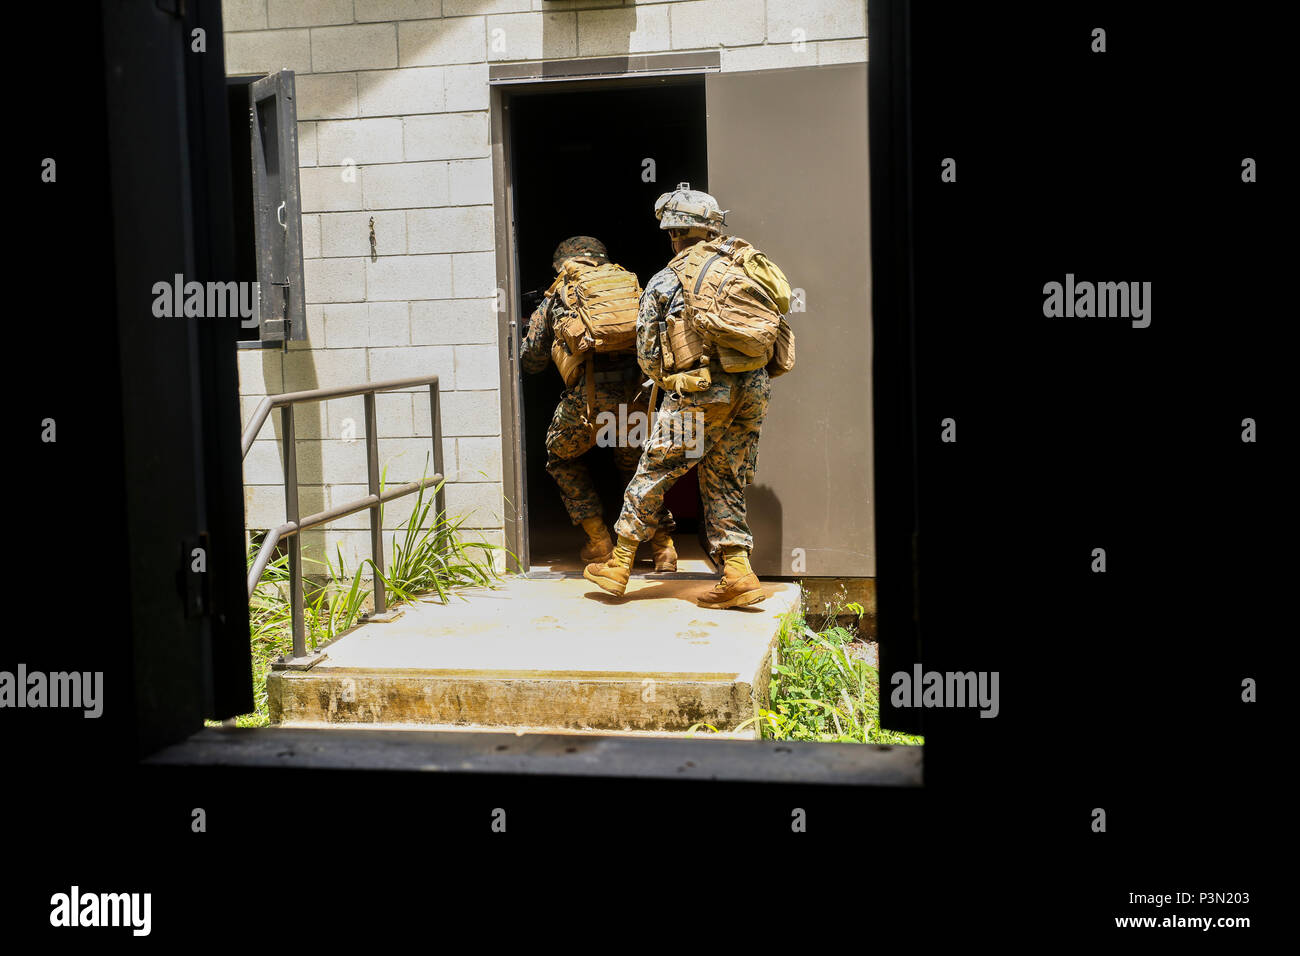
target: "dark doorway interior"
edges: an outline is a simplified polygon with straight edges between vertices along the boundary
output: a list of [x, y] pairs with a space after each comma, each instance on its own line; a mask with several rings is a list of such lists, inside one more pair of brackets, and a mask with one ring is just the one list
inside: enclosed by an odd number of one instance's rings
[[[513, 188], [520, 290], [546, 289], [554, 278], [550, 257], [559, 241], [576, 234], [594, 235], [605, 243], [613, 260], [636, 273], [643, 286], [672, 256], [670, 243], [653, 216], [654, 199], [683, 180], [707, 190], [706, 114], [703, 77], [656, 79], [649, 85], [566, 92], [520, 92], [510, 97]], [[576, 562], [583, 532], [570, 524], [552, 478], [545, 471], [545, 434], [564, 384], [553, 365], [546, 372], [522, 377], [523, 453], [529, 516], [530, 563], [534, 566]], [[586, 456], [610, 525], [617, 519], [623, 489], [609, 449], [596, 448]], [[678, 521], [678, 541], [696, 538], [699, 512], [698, 484], [694, 469], [673, 488], [667, 501]], [[520, 310], [524, 327], [535, 300], [528, 297]], [[647, 160], [653, 160], [654, 181], [646, 181]]]

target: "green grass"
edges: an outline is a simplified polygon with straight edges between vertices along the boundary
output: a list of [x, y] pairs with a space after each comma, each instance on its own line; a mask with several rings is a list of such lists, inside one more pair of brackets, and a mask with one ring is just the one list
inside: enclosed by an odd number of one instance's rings
[[[887, 730], [879, 725], [879, 669], [850, 655], [848, 645], [857, 638], [856, 624], [848, 628], [834, 623], [842, 608], [861, 618], [865, 609], [856, 604], [830, 606], [816, 630], [807, 623], [807, 611], [802, 605], [783, 616], [777, 642], [777, 656], [769, 685], [771, 709], [759, 708], [755, 716], [737, 726], [737, 731], [757, 722], [762, 739], [909, 745], [924, 745], [923, 737]], [[717, 730], [706, 723], [691, 728], [692, 735], [699, 727]]]
[[[461, 540], [461, 529], [466, 517], [449, 519], [444, 512], [432, 511], [439, 485], [418, 491], [412, 514], [397, 527], [391, 556], [380, 578], [384, 583], [389, 607], [429, 599], [444, 603], [466, 587], [494, 587], [500, 578], [490, 554], [500, 546]], [[291, 611], [289, 601], [288, 553], [269, 562], [249, 603], [255, 712], [235, 718], [238, 727], [258, 727], [270, 724], [265, 680], [273, 662], [282, 655], [292, 656]], [[365, 587], [361, 572], [368, 563], [373, 576], [376, 572], [374, 562], [366, 558], [352, 575], [347, 572], [341, 550], [336, 548], [337, 564], [327, 559], [323, 562], [304, 557], [304, 563], [324, 567], [327, 583], [309, 588], [305, 583], [304, 621], [307, 647], [310, 651], [356, 625], [373, 590]], [[258, 548], [255, 542], [246, 559], [250, 571]], [[216, 721], [207, 721], [207, 726], [219, 726]]]

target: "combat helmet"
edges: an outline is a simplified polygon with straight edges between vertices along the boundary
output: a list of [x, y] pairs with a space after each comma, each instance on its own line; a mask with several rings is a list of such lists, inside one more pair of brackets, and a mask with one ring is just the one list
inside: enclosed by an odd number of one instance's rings
[[702, 191], [691, 189], [689, 182], [680, 182], [673, 192], [662, 194], [655, 202], [655, 216], [660, 222], [660, 229], [704, 228], [714, 235], [720, 234], [725, 223], [725, 214], [730, 210], [722, 210], [714, 197]]
[[558, 244], [553, 255], [553, 267], [558, 270], [562, 262], [566, 259], [577, 256], [589, 256], [597, 259], [608, 260], [608, 253], [605, 245], [599, 240], [590, 236], [574, 236], [564, 240]]

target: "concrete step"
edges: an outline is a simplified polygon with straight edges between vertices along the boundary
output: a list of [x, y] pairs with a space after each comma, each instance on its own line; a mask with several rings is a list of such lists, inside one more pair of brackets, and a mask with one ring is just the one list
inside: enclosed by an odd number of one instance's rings
[[756, 703], [766, 706], [772, 652], [782, 615], [798, 604], [800, 588], [794, 583], [766, 583], [767, 599], [749, 608], [716, 611], [698, 607], [693, 599], [711, 586], [708, 581], [634, 578], [624, 599], [613, 598], [583, 579], [537, 580], [509, 578], [499, 590], [478, 589], [449, 604], [419, 603], [405, 607], [396, 621], [366, 623], [329, 645], [310, 668], [273, 670], [267, 681], [271, 719], [280, 723], [325, 722], [589, 731], [613, 731], [679, 734], [702, 722], [728, 733], [754, 715]]

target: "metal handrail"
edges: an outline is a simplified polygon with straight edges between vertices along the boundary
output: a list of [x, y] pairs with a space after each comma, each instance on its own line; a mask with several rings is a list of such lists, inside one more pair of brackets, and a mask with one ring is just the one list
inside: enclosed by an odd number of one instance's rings
[[[408, 495], [435, 484], [435, 508], [439, 514], [445, 513], [445, 501], [438, 376], [434, 375], [284, 393], [262, 398], [243, 433], [241, 457], [246, 457], [272, 409], [280, 407], [285, 476], [286, 522], [267, 533], [247, 578], [250, 600], [279, 541], [289, 538], [290, 596], [294, 658], [306, 657], [300, 532], [366, 509], [370, 510], [371, 559], [375, 572], [373, 584], [375, 616], [387, 611], [386, 593], [382, 578], [384, 568], [380, 508], [382, 503]], [[364, 395], [369, 494], [304, 518], [298, 515], [298, 489], [293, 409], [295, 404]], [[429, 387], [434, 476], [381, 491], [380, 487], [375, 393], [424, 386]]]

